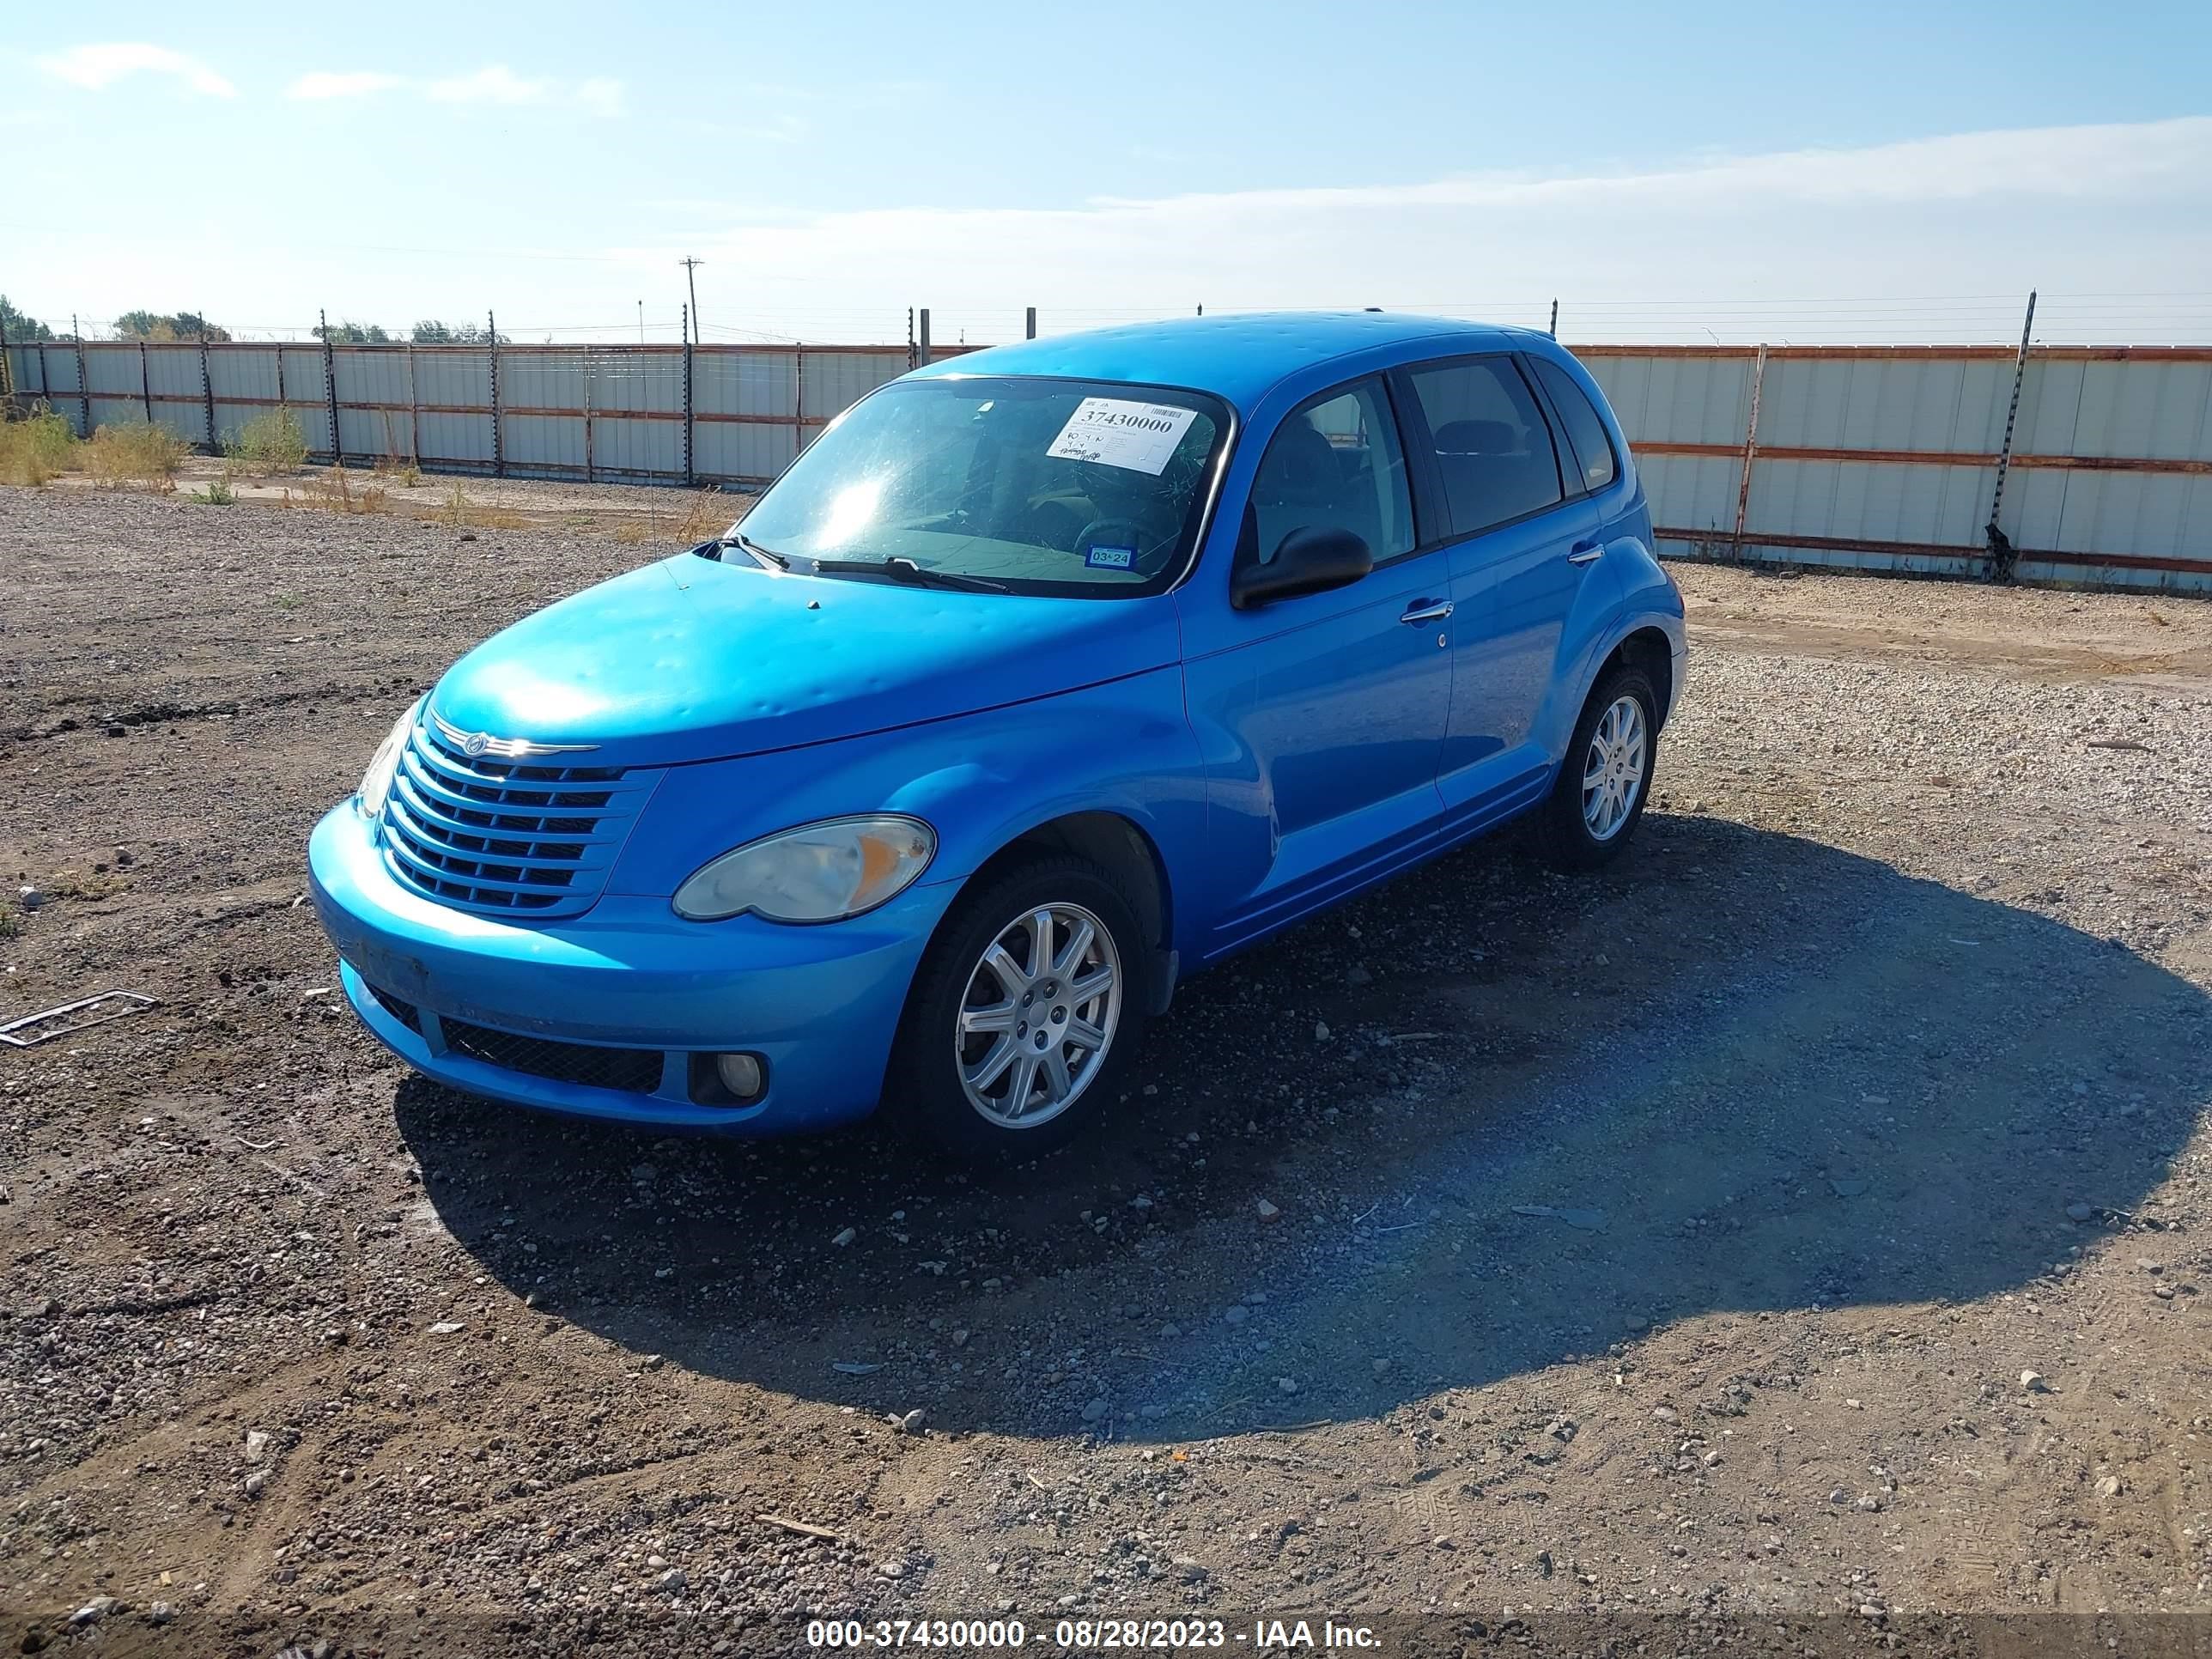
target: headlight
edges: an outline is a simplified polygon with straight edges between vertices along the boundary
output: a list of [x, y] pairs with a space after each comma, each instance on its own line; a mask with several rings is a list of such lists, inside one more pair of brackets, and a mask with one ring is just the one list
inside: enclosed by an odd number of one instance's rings
[[422, 700], [419, 699], [404, 712], [382, 741], [369, 763], [354, 797], [356, 808], [363, 817], [373, 821], [380, 815], [402, 756], [409, 742], [422, 708]]
[[673, 896], [673, 908], [679, 915], [696, 921], [720, 920], [750, 911], [775, 922], [825, 922], [854, 916], [886, 902], [916, 880], [933, 857], [936, 839], [929, 826], [916, 819], [891, 816], [865, 816], [825, 821], [777, 833], [719, 856], [690, 876]]

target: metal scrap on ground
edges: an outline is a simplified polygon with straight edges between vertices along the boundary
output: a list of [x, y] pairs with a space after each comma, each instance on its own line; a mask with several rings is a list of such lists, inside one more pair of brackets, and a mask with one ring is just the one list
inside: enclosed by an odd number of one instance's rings
[[[25, 1048], [92, 1028], [158, 1004], [158, 999], [134, 992], [110, 990], [0, 1024], [0, 1042], [16, 1048]], [[27, 1030], [100, 1005], [117, 1001], [124, 1005], [101, 1015], [24, 1034]]]

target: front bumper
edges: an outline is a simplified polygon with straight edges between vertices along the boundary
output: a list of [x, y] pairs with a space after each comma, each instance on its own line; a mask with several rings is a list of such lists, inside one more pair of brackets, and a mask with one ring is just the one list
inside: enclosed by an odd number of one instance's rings
[[[665, 898], [605, 894], [583, 916], [537, 926], [518, 925], [434, 903], [398, 883], [387, 871], [373, 830], [348, 802], [324, 816], [308, 843], [310, 890], [323, 926], [338, 951], [347, 999], [371, 1032], [417, 1071], [461, 1091], [540, 1109], [645, 1124], [776, 1133], [823, 1128], [864, 1115], [878, 1103], [895, 1030], [919, 957], [959, 883], [924, 883], [860, 919], [817, 927], [787, 927], [747, 916], [703, 925], [677, 919]], [[698, 1052], [753, 1052], [768, 1065], [766, 1091], [744, 1107], [698, 1105], [689, 1097], [690, 1054]], [[520, 1068], [474, 1054], [561, 1054], [562, 1044], [605, 1050], [623, 1065]], [[579, 1074], [629, 1074], [625, 1087], [572, 1080]], [[489, 1042], [466, 1028], [536, 1042]]]

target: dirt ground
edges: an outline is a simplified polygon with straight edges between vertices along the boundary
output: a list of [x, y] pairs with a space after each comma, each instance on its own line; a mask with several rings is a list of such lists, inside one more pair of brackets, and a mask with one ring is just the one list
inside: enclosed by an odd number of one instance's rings
[[555, 505], [522, 530], [82, 492], [0, 490], [0, 874], [45, 900], [0, 925], [0, 1018], [117, 987], [161, 1004], [73, 1038], [0, 1054], [0, 1636], [105, 1651], [787, 1652], [813, 1618], [1018, 1617], [1033, 1635], [1106, 1614], [1218, 1618], [1246, 1650], [1255, 1618], [1331, 1617], [1398, 1632], [1401, 1651], [1538, 1645], [1571, 1619], [1618, 1643], [2016, 1651], [2054, 1614], [2212, 1613], [2212, 608], [2191, 601], [1685, 568], [1694, 659], [1638, 845], [1614, 872], [1577, 883], [1545, 874], [1510, 834], [1463, 850], [1183, 987], [1110, 1133], [1030, 1167], [975, 1177], [922, 1161], [878, 1131], [776, 1144], [649, 1137], [480, 1104], [411, 1078], [345, 1014], [302, 882], [302, 843], [405, 702], [468, 645], [532, 609], [647, 556]]

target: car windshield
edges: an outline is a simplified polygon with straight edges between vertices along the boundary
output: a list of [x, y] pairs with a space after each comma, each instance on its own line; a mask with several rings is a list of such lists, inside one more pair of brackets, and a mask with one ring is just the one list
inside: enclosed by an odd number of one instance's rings
[[1164, 591], [1188, 562], [1230, 416], [1219, 401], [1204, 394], [1142, 386], [1040, 378], [950, 376], [895, 382], [860, 401], [833, 422], [747, 513], [740, 525], [744, 543], [830, 574], [884, 577], [927, 585], [1105, 598]]

